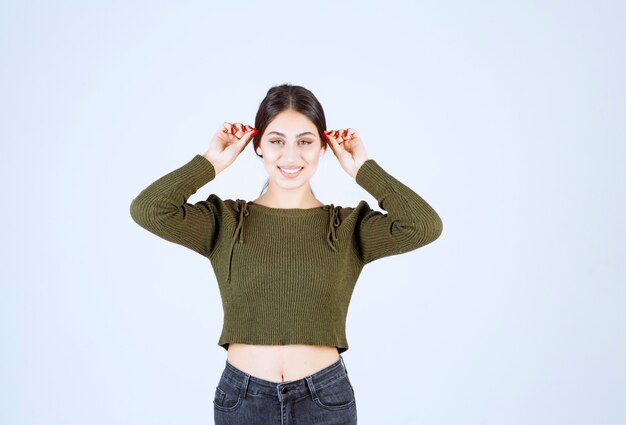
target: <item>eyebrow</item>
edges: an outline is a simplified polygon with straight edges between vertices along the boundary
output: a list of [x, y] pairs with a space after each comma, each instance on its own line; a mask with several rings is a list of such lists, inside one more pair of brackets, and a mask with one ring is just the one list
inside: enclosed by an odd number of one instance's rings
[[[276, 131], [271, 131], [267, 133], [268, 135], [271, 134], [276, 134], [282, 137], [286, 137], [287, 136], [283, 133]], [[309, 131], [301, 133], [297, 135], [296, 134], [296, 138], [309, 134], [313, 136], [316, 136], [311, 132], [307, 132]]]

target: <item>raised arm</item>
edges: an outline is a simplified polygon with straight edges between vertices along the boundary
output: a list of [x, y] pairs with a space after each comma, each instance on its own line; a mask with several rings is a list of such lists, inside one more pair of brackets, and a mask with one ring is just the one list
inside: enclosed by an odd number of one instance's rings
[[356, 130], [349, 128], [344, 130], [326, 131], [325, 135], [333, 152], [338, 159], [343, 169], [354, 178], [356, 182], [376, 198], [380, 207], [388, 213], [384, 213], [368, 208], [362, 208], [355, 237], [361, 259], [365, 264], [382, 257], [411, 251], [427, 244], [438, 238], [442, 231], [442, 221], [434, 209], [415, 192], [382, 169], [373, 159], [368, 159], [363, 142]]
[[385, 213], [371, 209], [365, 209], [356, 230], [357, 243], [362, 262], [367, 263], [383, 257], [404, 253], [421, 247], [437, 239], [442, 232], [443, 227], [441, 219], [435, 210], [421, 197], [411, 189], [386, 172], [381, 166], [372, 159], [368, 159], [361, 165], [356, 175], [356, 182], [378, 200], [379, 207], [386, 211]]
[[200, 155], [196, 155], [190, 162], [158, 179], [143, 190], [133, 200], [130, 206], [130, 213], [135, 222], [150, 232], [167, 240], [187, 247], [203, 255], [208, 257], [213, 247], [212, 242], [218, 231], [217, 225], [219, 215], [217, 201], [215, 197], [192, 205], [186, 200], [201, 187], [215, 178], [215, 170], [211, 162]]
[[207, 257], [211, 254], [216, 240], [223, 203], [218, 196], [212, 195], [206, 200], [191, 204], [186, 201], [201, 187], [215, 178], [216, 174], [231, 164], [256, 133], [251, 127], [237, 124], [224, 123], [223, 127], [216, 132], [205, 155], [196, 155], [188, 163], [156, 180], [146, 188], [131, 202], [130, 211], [133, 220], [147, 230], [167, 240], [187, 247]]

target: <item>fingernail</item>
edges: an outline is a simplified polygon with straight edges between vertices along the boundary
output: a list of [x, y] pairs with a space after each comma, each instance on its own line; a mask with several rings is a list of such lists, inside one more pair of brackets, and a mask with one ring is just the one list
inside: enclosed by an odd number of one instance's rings
[[342, 137], [347, 137], [348, 131], [349, 130], [345, 130], [344, 132], [344, 136]]

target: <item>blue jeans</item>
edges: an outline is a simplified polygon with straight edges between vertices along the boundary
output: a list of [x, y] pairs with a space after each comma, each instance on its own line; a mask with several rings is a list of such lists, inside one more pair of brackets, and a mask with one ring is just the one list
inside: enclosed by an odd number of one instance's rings
[[213, 402], [215, 425], [357, 425], [357, 415], [355, 395], [341, 354], [336, 362], [310, 375], [296, 381], [275, 382], [262, 379], [251, 375], [237, 368], [226, 360], [226, 365], [216, 388]]

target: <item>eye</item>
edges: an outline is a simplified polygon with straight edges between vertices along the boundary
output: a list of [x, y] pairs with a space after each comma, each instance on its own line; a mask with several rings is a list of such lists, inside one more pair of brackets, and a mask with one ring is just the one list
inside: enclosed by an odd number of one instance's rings
[[281, 140], [270, 140], [269, 143], [273, 144], [280, 143], [283, 141]]
[[306, 145], [309, 145], [313, 143], [310, 141], [305, 140], [301, 140], [300, 142]]

